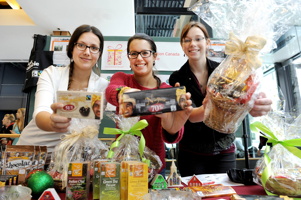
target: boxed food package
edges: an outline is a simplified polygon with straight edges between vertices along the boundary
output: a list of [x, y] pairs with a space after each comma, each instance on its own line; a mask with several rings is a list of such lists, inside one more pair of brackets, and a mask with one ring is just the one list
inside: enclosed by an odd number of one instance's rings
[[121, 164], [121, 198], [124, 199], [132, 200], [143, 199], [143, 196], [147, 194], [148, 192], [148, 168], [147, 164], [142, 162], [136, 161], [123, 161]]
[[34, 146], [22, 145], [7, 145], [6, 151], [4, 153], [4, 174], [7, 175], [17, 175], [18, 177], [18, 183], [21, 184], [25, 182], [26, 175], [32, 170], [32, 164], [35, 154]]
[[107, 159], [98, 159], [93, 161], [93, 181], [92, 179], [93, 183], [92, 187], [93, 193], [93, 199], [99, 199], [100, 191], [100, 182], [101, 168], [101, 164], [108, 161]]
[[66, 195], [66, 200], [87, 199], [88, 199], [89, 189], [90, 179], [90, 175], [89, 171], [90, 167], [90, 163], [86, 162], [77, 163], [73, 162], [75, 163], [69, 163], [68, 176], [67, 180]]
[[118, 200], [120, 199], [120, 163], [116, 162], [103, 162], [105, 163], [101, 163], [100, 182], [100, 190], [99, 199], [103, 199]]
[[63, 109], [61, 109], [57, 110], [57, 114], [67, 117], [72, 118], [94, 119], [102, 119], [103, 117], [103, 106], [104, 108], [103, 102], [104, 100], [103, 93], [96, 92], [74, 91], [57, 91], [57, 102], [61, 103], [65, 104], [64, 105]]
[[151, 90], [146, 90], [134, 92], [122, 93], [122, 104], [120, 107], [121, 114], [125, 117], [129, 117], [147, 115], [160, 114], [162, 113], [183, 110], [185, 103], [186, 99], [185, 95], [186, 91], [185, 85], [180, 87], [176, 87], [166, 88]]

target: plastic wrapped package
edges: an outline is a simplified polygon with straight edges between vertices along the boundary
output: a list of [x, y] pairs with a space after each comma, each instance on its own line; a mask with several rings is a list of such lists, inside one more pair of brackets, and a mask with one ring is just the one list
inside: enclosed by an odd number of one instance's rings
[[267, 143], [272, 143], [272, 147], [269, 152], [269, 147], [267, 147], [264, 155], [256, 164], [254, 172], [254, 182], [263, 186], [269, 195], [269, 193], [280, 195], [295, 196], [301, 196], [301, 135], [300, 131], [301, 127], [301, 115], [292, 121], [291, 119], [287, 120], [282, 113], [272, 112], [262, 120], [263, 122], [255, 122], [251, 125], [262, 132], [268, 139]]
[[55, 180], [57, 179], [62, 180], [62, 188], [65, 188], [66, 186], [68, 167], [70, 162], [90, 162], [99, 159], [105, 159], [109, 150], [107, 146], [102, 142], [98, 139], [99, 127], [99, 120], [81, 119], [73, 118], [69, 127], [69, 134], [64, 135], [61, 142], [56, 146], [52, 155], [49, 173]]
[[267, 44], [262, 52], [269, 52], [271, 49], [276, 48], [276, 41], [293, 26], [300, 24], [301, 12], [301, 2], [294, 0], [267, 0], [263, 1], [259, 0], [199, 0], [188, 9], [196, 14], [212, 28], [214, 33], [214, 38], [218, 38], [227, 39], [231, 32], [240, 38], [240, 40], [245, 41], [247, 37], [257, 35], [264, 37], [267, 41]]
[[120, 162], [123, 161], [139, 161], [147, 163], [149, 167], [149, 181], [156, 175], [163, 165], [161, 161], [159, 156], [153, 151], [146, 146], [145, 145], [145, 140], [141, 131], [144, 127], [145, 128], [148, 124], [146, 120], [140, 120], [139, 122], [140, 117], [125, 118], [120, 115], [117, 115], [113, 113], [107, 113], [108, 116], [117, 124], [120, 129], [112, 128], [104, 128], [104, 134], [115, 134], [120, 136], [112, 144], [108, 153], [108, 158], [114, 161]]
[[0, 187], [0, 199], [3, 200], [31, 200], [32, 196], [31, 195], [32, 190], [30, 188], [23, 186], [19, 185], [17, 186], [8, 186]]
[[226, 58], [209, 77], [207, 86], [208, 96], [208, 103], [205, 110], [204, 124], [222, 133], [234, 133], [237, 129], [248, 112], [253, 106], [254, 101], [257, 97], [260, 80], [258, 74], [261, 73], [259, 69], [261, 65], [260, 55], [267, 52], [276, 47], [275, 41], [290, 28], [291, 24], [296, 23], [301, 10], [300, 9], [301, 3], [291, 0], [286, 1], [280, 0], [268, 0], [264, 1], [256, 0], [231, 0], [227, 1], [217, 0], [200, 0], [191, 7], [189, 9], [205, 21], [213, 30], [215, 38], [227, 39], [225, 50]]
[[215, 70], [210, 76], [207, 84], [208, 102], [205, 111], [204, 123], [208, 126], [222, 133], [234, 133], [238, 128], [244, 118], [251, 109], [253, 107], [254, 101], [257, 97], [255, 92], [259, 84], [260, 76], [256, 70], [261, 64], [257, 57], [258, 53], [263, 47], [265, 44], [265, 40], [260, 37], [249, 37], [245, 43], [243, 43], [234, 35], [230, 33], [230, 39], [227, 43], [225, 52], [229, 55]]
[[146, 195], [142, 198], [145, 200], [163, 200], [161, 199], [168, 200], [199, 200], [203, 198], [199, 196], [195, 193], [190, 191], [186, 191], [168, 190], [154, 190], [152, 191], [151, 191]]

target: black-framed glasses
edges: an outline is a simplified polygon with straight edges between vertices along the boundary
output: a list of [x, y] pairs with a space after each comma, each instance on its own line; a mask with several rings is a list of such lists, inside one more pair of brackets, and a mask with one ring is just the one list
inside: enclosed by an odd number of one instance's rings
[[80, 43], [74, 43], [77, 48], [77, 49], [83, 51], [87, 49], [85, 48], [89, 48], [90, 52], [95, 54], [99, 52], [100, 50], [100, 48], [93, 46], [88, 46], [84, 44]]
[[197, 42], [197, 43], [205, 39], [205, 37], [199, 37], [197, 38], [192, 39], [188, 38], [185, 38], [183, 39], [183, 43], [187, 44], [192, 42], [193, 41]]
[[145, 51], [137, 52], [132, 52], [128, 53], [128, 57], [131, 59], [136, 59], [138, 56], [140, 54], [142, 58], [146, 58], [151, 56], [152, 53], [155, 53], [151, 50], [143, 50]]

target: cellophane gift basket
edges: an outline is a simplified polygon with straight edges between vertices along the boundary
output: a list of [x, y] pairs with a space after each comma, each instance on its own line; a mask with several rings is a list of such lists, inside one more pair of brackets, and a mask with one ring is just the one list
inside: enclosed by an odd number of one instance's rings
[[204, 123], [208, 126], [222, 133], [234, 133], [238, 128], [242, 121], [253, 106], [255, 100], [260, 92], [259, 85], [262, 73], [260, 68], [262, 64], [260, 56], [276, 47], [275, 41], [290, 28], [291, 24], [298, 21], [300, 2], [290, 0], [286, 1], [268, 0], [263, 1], [259, 0], [229, 0], [225, 1], [215, 0], [200, 0], [188, 9], [196, 14], [212, 28], [214, 34], [214, 38], [222, 39], [226, 39], [225, 52], [227, 56], [220, 64], [211, 75], [208, 80], [207, 87], [208, 102], [205, 109], [205, 114]]
[[146, 146], [145, 145], [145, 139], [141, 131], [143, 129], [148, 126], [148, 122], [145, 120], [140, 120], [140, 117], [136, 117], [126, 118], [120, 115], [117, 115], [111, 112], [106, 112], [107, 116], [109, 117], [117, 124], [118, 128], [104, 128], [104, 134], [113, 134], [118, 136], [114, 142], [112, 143], [107, 157], [112, 161], [120, 162], [125, 161], [139, 161], [144, 162], [148, 164], [148, 172], [149, 182], [155, 176], [162, 167], [162, 163], [159, 156], [153, 151]]
[[69, 127], [69, 133], [63, 136], [60, 143], [56, 146], [52, 155], [51, 161], [48, 173], [53, 177], [56, 184], [56, 190], [62, 191], [65, 189], [67, 180], [67, 175], [69, 163], [74, 162], [81, 162], [79, 163], [87, 162], [91, 163], [92, 168], [92, 161], [99, 159], [105, 159], [109, 150], [107, 145], [100, 141], [98, 137], [100, 121], [91, 119], [82, 119], [72, 118], [71, 123]]
[[256, 164], [254, 172], [254, 180], [257, 184], [262, 185], [268, 194], [272, 194], [292, 196], [301, 196], [301, 119], [301, 114], [297, 117], [279, 112], [271, 112], [260, 121], [262, 122], [257, 121], [251, 124], [252, 131], [259, 131], [268, 139], [267, 144], [272, 144], [272, 147], [266, 146], [265, 152], [263, 156]]

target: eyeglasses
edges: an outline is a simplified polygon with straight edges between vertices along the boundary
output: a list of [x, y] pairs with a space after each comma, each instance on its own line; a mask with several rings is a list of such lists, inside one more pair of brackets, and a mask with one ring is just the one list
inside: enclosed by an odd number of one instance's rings
[[187, 44], [192, 42], [192, 40], [198, 43], [199, 42], [205, 39], [205, 37], [200, 37], [198, 38], [193, 39], [189, 39], [187, 38], [183, 39], [183, 43]]
[[89, 48], [90, 52], [95, 54], [99, 52], [100, 50], [100, 48], [93, 46], [88, 46], [84, 44], [80, 43], [74, 43], [77, 48], [77, 49], [83, 51], [87, 49], [85, 48]]
[[132, 52], [128, 53], [128, 57], [131, 59], [136, 59], [138, 56], [140, 54], [142, 58], [146, 58], [151, 56], [152, 52], [153, 53], [155, 52], [151, 50], [143, 50], [145, 51], [137, 52]]

